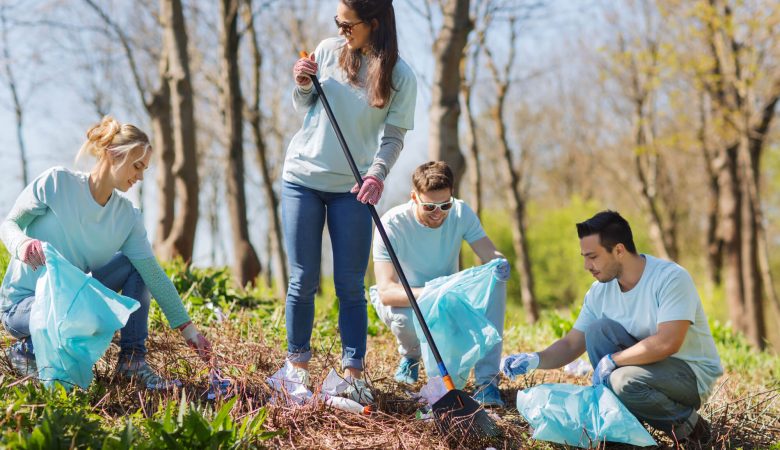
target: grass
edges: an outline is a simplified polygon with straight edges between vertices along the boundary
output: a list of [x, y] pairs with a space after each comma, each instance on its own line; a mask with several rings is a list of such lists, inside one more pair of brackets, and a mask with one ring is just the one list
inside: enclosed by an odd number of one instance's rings
[[[293, 407], [269, 402], [271, 392], [265, 381], [285, 360], [284, 306], [265, 286], [246, 292], [233, 288], [227, 271], [216, 269], [191, 271], [180, 264], [172, 264], [168, 271], [180, 292], [184, 293], [189, 311], [215, 345], [224, 372], [235, 381], [236, 395], [231, 400], [206, 401], [207, 369], [184, 344], [178, 334], [168, 328], [157, 306], [152, 307], [149, 345], [149, 363], [165, 375], [182, 379], [183, 389], [165, 393], [150, 393], [121, 382], [112, 375], [118, 349], [114, 343], [95, 369], [96, 381], [85, 391], [46, 390], [36, 382], [15, 379], [6, 360], [0, 362], [0, 447], [7, 448], [305, 448], [428, 448], [478, 447], [551, 449], [564, 447], [530, 439], [531, 431], [514, 407], [516, 390], [547, 382], [589, 384], [589, 377], [574, 377], [560, 370], [538, 371], [514, 382], [502, 380], [501, 391], [508, 408], [494, 411], [504, 436], [489, 442], [464, 442], [440, 433], [432, 422], [414, 418], [419, 405], [408, 394], [421, 388], [424, 379], [411, 389], [394, 383], [392, 377], [398, 357], [394, 340], [369, 307], [370, 327], [366, 375], [374, 382], [377, 412], [368, 418], [330, 409], [321, 404]], [[780, 448], [779, 357], [753, 350], [727, 326], [713, 322], [713, 331], [726, 371], [711, 399], [701, 411], [713, 424], [716, 448]], [[526, 326], [518, 307], [510, 304], [505, 335], [504, 353], [539, 350], [568, 330], [577, 312], [545, 310], [541, 324]], [[315, 355], [311, 371], [315, 384], [323, 380], [329, 369], [338, 367], [340, 356], [336, 302], [331, 283], [326, 283], [317, 300], [317, 314], [312, 342]], [[656, 432], [657, 441], [671, 447], [673, 443]], [[2, 334], [0, 346], [6, 347], [11, 339]]]

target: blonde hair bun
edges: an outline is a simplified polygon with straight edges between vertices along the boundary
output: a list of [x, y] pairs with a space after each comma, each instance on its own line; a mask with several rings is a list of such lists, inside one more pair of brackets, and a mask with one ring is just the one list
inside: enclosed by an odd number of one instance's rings
[[92, 144], [89, 153], [98, 158], [102, 158], [106, 150], [111, 144], [114, 138], [121, 129], [121, 125], [117, 120], [110, 116], [105, 116], [100, 123], [90, 128], [87, 132], [87, 138], [89, 143]]
[[142, 148], [143, 152], [142, 157], [146, 152], [151, 151], [151, 147], [148, 136], [142, 131], [133, 125], [129, 124], [121, 124], [110, 115], [103, 117], [100, 123], [93, 126], [86, 133], [87, 139], [82, 146], [77, 156], [77, 160], [86, 154], [90, 154], [100, 160], [104, 158], [109, 148], [113, 156], [124, 160], [129, 152], [136, 148]]

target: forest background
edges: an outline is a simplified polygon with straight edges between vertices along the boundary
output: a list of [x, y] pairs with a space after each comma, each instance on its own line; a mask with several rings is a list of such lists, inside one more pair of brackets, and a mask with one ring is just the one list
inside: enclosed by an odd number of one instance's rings
[[[481, 216], [490, 235], [514, 265], [509, 298], [532, 324], [544, 309], [577, 307], [591, 280], [582, 267], [573, 224], [604, 208], [617, 209], [631, 220], [641, 251], [678, 261], [693, 274], [710, 318], [729, 323], [757, 349], [779, 344], [777, 274], [780, 269], [780, 157], [776, 119], [780, 85], [780, 11], [772, 1], [701, 1], [551, 2], [523, 0], [396, 0], [401, 54], [416, 71], [419, 82], [416, 122], [379, 206], [380, 212], [407, 199], [414, 166], [428, 159], [445, 159], [457, 170], [458, 192]], [[278, 214], [279, 175], [286, 146], [302, 120], [290, 107], [291, 68], [299, 49], [312, 50], [321, 39], [335, 34], [335, 3], [315, 0], [191, 1], [4, 0], [0, 5], [0, 161], [6, 174], [0, 198], [0, 210], [8, 211], [21, 188], [45, 168], [57, 164], [71, 166], [85, 129], [106, 113], [139, 125], [153, 136], [156, 161], [142, 186], [129, 194], [143, 210], [156, 252], [164, 261], [178, 256], [200, 267], [229, 265], [240, 286], [260, 277], [283, 297], [287, 277]], [[473, 264], [473, 257], [466, 252], [463, 265]]]
[[[513, 264], [503, 352], [538, 350], [569, 330], [593, 278], [583, 269], [574, 224], [605, 208], [617, 209], [631, 221], [640, 251], [680, 262], [695, 278], [726, 372], [702, 412], [714, 425], [716, 448], [779, 448], [780, 426], [777, 402], [780, 367], [780, 304], [777, 293], [780, 269], [780, 135], [777, 120], [780, 80], [780, 9], [773, 0], [559, 0], [395, 0], [401, 53], [418, 75], [415, 129], [408, 134], [402, 155], [387, 181], [379, 213], [409, 198], [411, 170], [428, 159], [444, 159], [457, 170], [458, 194], [479, 213], [490, 237]], [[0, 166], [5, 177], [0, 194], [0, 215], [6, 215], [24, 185], [53, 164], [71, 167], [87, 128], [107, 113], [147, 130], [153, 138], [155, 160], [143, 183], [127, 194], [143, 210], [150, 237], [194, 320], [203, 326], [238, 391], [231, 401], [203, 402], [206, 370], [167, 327], [158, 307], [151, 311], [150, 360], [155, 369], [185, 382], [185, 390], [164, 395], [130, 390], [111, 375], [116, 345], [95, 369], [96, 383], [71, 395], [17, 379], [0, 360], [0, 444], [9, 448], [93, 447], [112, 448], [243, 448], [260, 444], [289, 448], [393, 448], [458, 446], [427, 422], [413, 420], [418, 406], [389, 376], [397, 361], [392, 338], [369, 307], [369, 377], [375, 383], [378, 413], [367, 420], [317, 406], [301, 409], [269, 404], [266, 379], [284, 359], [284, 302], [287, 274], [279, 223], [279, 177], [287, 143], [303, 121], [291, 106], [292, 66], [300, 50], [313, 50], [319, 41], [334, 34], [335, 0], [135, 0], [0, 0]], [[501, 448], [550, 448], [530, 438], [528, 426], [512, 407], [517, 390], [545, 382], [588, 383], [589, 378], [542, 370], [534, 376], [500, 384], [508, 408], [500, 410]], [[337, 302], [330, 277], [328, 239], [313, 344], [317, 349], [312, 375], [319, 381], [338, 359]], [[464, 248], [463, 266], [477, 264], [473, 255]], [[9, 256], [0, 246], [0, 269], [5, 270]]]

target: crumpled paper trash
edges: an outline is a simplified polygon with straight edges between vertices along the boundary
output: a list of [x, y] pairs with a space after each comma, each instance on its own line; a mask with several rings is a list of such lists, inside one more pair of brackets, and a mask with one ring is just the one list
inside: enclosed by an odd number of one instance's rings
[[370, 407], [365, 407], [359, 403], [347, 398], [339, 397], [349, 386], [348, 382], [331, 369], [321, 387], [319, 394], [315, 396], [304, 383], [302, 372], [298, 370], [287, 360], [285, 365], [265, 381], [275, 390], [275, 395], [271, 399], [271, 404], [283, 403], [289, 405], [301, 405], [321, 401], [330, 407], [361, 415], [368, 415], [372, 412]]
[[444, 396], [448, 391], [443, 382], [442, 377], [438, 376], [429, 378], [426, 384], [421, 389], [419, 394], [420, 398], [430, 405], [432, 405]]
[[592, 368], [591, 364], [584, 360], [580, 358], [578, 359], [566, 365], [565, 365], [563, 369], [565, 373], [570, 374], [577, 376], [584, 376], [591, 372]]
[[265, 380], [278, 395], [272, 397], [272, 402], [276, 402], [293, 403], [301, 405], [312, 399], [313, 394], [304, 383], [301, 373], [287, 360], [284, 366], [271, 376]]
[[335, 370], [331, 368], [326, 378], [323, 382], [321, 390], [324, 393], [331, 396], [337, 396], [343, 393], [349, 386], [349, 384], [343, 377], [339, 376]]

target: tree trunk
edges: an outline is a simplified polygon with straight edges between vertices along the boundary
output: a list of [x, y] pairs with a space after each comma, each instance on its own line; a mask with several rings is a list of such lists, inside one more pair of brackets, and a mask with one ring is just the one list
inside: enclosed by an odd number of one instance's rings
[[163, 251], [163, 257], [169, 258], [180, 255], [185, 261], [190, 262], [193, 254], [195, 234], [199, 215], [199, 184], [196, 130], [194, 115], [194, 105], [189, 64], [188, 41], [181, 0], [161, 0], [161, 21], [163, 26], [169, 64], [169, 86], [171, 94], [171, 108], [174, 150], [175, 156], [172, 172], [175, 177], [175, 186], [177, 201], [172, 229], [166, 240]]
[[[154, 152], [156, 156], [156, 174], [158, 189], [157, 222], [156, 226], [154, 246], [156, 253], [163, 250], [165, 241], [170, 234], [173, 225], [175, 197], [175, 182], [172, 170], [175, 158], [171, 117], [170, 90], [167, 81], [163, 78], [160, 89], [147, 109], [150, 115], [154, 144]], [[165, 74], [165, 68], [160, 71]]]
[[[760, 258], [760, 237], [762, 210], [758, 193], [761, 155], [780, 94], [780, 77], [775, 78], [762, 109], [755, 109], [755, 80], [748, 78], [755, 71], [743, 69], [737, 49], [748, 48], [755, 43], [737, 42], [732, 8], [721, 0], [709, 0], [710, 16], [707, 25], [709, 47], [714, 64], [705, 85], [714, 101], [716, 110], [729, 126], [727, 139], [734, 141], [724, 146], [722, 157], [723, 164], [718, 173], [721, 218], [719, 228], [724, 245], [725, 289], [731, 319], [737, 330], [745, 334], [752, 345], [760, 349], [766, 346], [766, 328], [762, 293], [764, 292], [763, 280], [772, 281], [767, 268], [762, 270]], [[773, 287], [766, 287], [767, 292], [774, 293]]]
[[469, 15], [469, 0], [448, 0], [443, 8], [443, 24], [433, 46], [435, 64], [430, 107], [429, 156], [430, 160], [443, 160], [452, 168], [455, 178], [456, 193], [465, 169], [465, 160], [460, 151], [458, 127], [460, 112], [459, 96], [461, 84], [460, 66], [463, 61], [465, 48], [472, 25]]
[[[525, 225], [526, 202], [523, 190], [523, 178], [521, 170], [516, 169], [504, 119], [506, 102], [512, 81], [511, 74], [513, 70], [516, 54], [516, 42], [517, 38], [516, 19], [510, 19], [510, 30], [508, 59], [503, 71], [499, 71], [492, 53], [489, 47], [484, 48], [488, 63], [488, 67], [492, 74], [496, 89], [496, 103], [491, 109], [491, 118], [495, 124], [498, 152], [503, 159], [503, 164], [498, 164], [508, 185], [506, 189], [507, 193], [507, 201], [511, 216], [513, 235], [513, 245], [516, 255], [515, 266], [520, 274], [521, 292], [521, 297], [527, 322], [536, 323], [539, 319], [538, 306], [534, 286], [534, 280], [528, 248], [527, 235]], [[526, 153], [522, 153], [518, 166], [522, 168], [525, 164]]]
[[528, 323], [536, 323], [539, 319], [538, 307], [534, 289], [534, 281], [528, 249], [527, 236], [525, 225], [525, 201], [521, 192], [521, 182], [520, 177], [515, 169], [511, 150], [508, 143], [506, 129], [503, 119], [504, 103], [507, 93], [499, 91], [499, 104], [494, 107], [491, 115], [496, 127], [499, 150], [503, 157], [504, 163], [499, 165], [503, 168], [505, 178], [508, 184], [507, 206], [511, 213], [511, 219], [513, 234], [513, 245], [516, 257], [515, 266], [520, 274], [521, 298]]
[[268, 163], [267, 147], [262, 131], [261, 96], [261, 78], [262, 56], [258, 42], [257, 32], [252, 14], [252, 0], [245, 0], [243, 11], [244, 22], [248, 25], [252, 58], [252, 101], [247, 110], [247, 115], [252, 131], [257, 154], [257, 160], [262, 179], [262, 187], [269, 220], [269, 252], [271, 257], [273, 269], [274, 276], [278, 298], [286, 298], [286, 293], [288, 281], [287, 260], [284, 249], [279, 210], [279, 200], [273, 188], [273, 179]]
[[719, 238], [718, 227], [720, 186], [718, 182], [718, 174], [725, 162], [724, 157], [716, 157], [708, 136], [711, 123], [711, 106], [707, 94], [702, 94], [700, 102], [700, 119], [698, 135], [698, 139], [705, 162], [705, 167], [707, 171], [709, 196], [707, 208], [706, 236], [707, 264], [708, 277], [713, 286], [719, 286], [722, 280], [723, 252], [723, 241]]
[[760, 213], [755, 209], [756, 204], [751, 197], [751, 190], [755, 177], [750, 168], [751, 163], [748, 153], [748, 146], [747, 129], [744, 134], [739, 147], [739, 156], [738, 165], [740, 186], [742, 223], [740, 241], [742, 256], [742, 273], [744, 289], [743, 296], [747, 319], [745, 332], [751, 344], [760, 349], [764, 349], [766, 345], [766, 331], [763, 312], [761, 273], [758, 260], [758, 235], [756, 218]]
[[3, 28], [0, 30], [2, 41], [3, 64], [8, 86], [13, 102], [17, 141], [19, 149], [23, 188], [28, 185], [28, 167], [25, 143], [23, 133], [24, 118], [22, 104], [19, 96], [15, 77], [13, 72], [12, 65], [13, 61], [10, 54], [10, 44], [8, 40], [8, 25], [5, 13], [6, 4], [0, 5], [0, 26]]
[[136, 90], [150, 118], [154, 142], [154, 151], [157, 163], [157, 180], [160, 191], [160, 195], [154, 247], [157, 254], [169, 259], [171, 254], [166, 243], [172, 229], [174, 220], [175, 184], [173, 169], [175, 157], [171, 103], [171, 90], [169, 76], [170, 52], [173, 45], [173, 33], [165, 32], [166, 28], [165, 18], [170, 15], [170, 5], [165, 2], [160, 3], [160, 14], [163, 24], [162, 47], [158, 61], [159, 87], [148, 95], [149, 90], [144, 84], [135, 60], [133, 49], [129, 40], [119, 25], [112, 20], [112, 16], [93, 0], [84, 0], [101, 18], [112, 31], [121, 44], [125, 54]]
[[234, 276], [241, 286], [253, 282], [260, 273], [261, 267], [258, 257], [249, 239], [244, 182], [244, 159], [242, 130], [243, 126], [242, 114], [243, 102], [240, 86], [239, 63], [239, 39], [237, 27], [239, 0], [220, 0], [220, 16], [222, 24], [220, 36], [221, 54], [221, 72], [222, 112], [228, 149], [227, 172], [227, 196], [234, 251]]
[[[462, 78], [461, 93], [465, 109], [465, 113], [464, 117], [466, 125], [468, 148], [468, 163], [471, 167], [472, 171], [471, 183], [472, 201], [472, 208], [481, 221], [482, 205], [482, 197], [481, 186], [482, 186], [478, 139], [476, 125], [476, 118], [474, 117], [472, 101], [472, 92], [475, 82], [476, 74], [476, 70], [472, 70], [472, 75], [468, 81], [465, 73], [460, 74]], [[471, 63], [476, 67], [479, 51], [475, 50], [473, 54]], [[465, 68], [466, 64], [461, 64], [461, 68]]]

